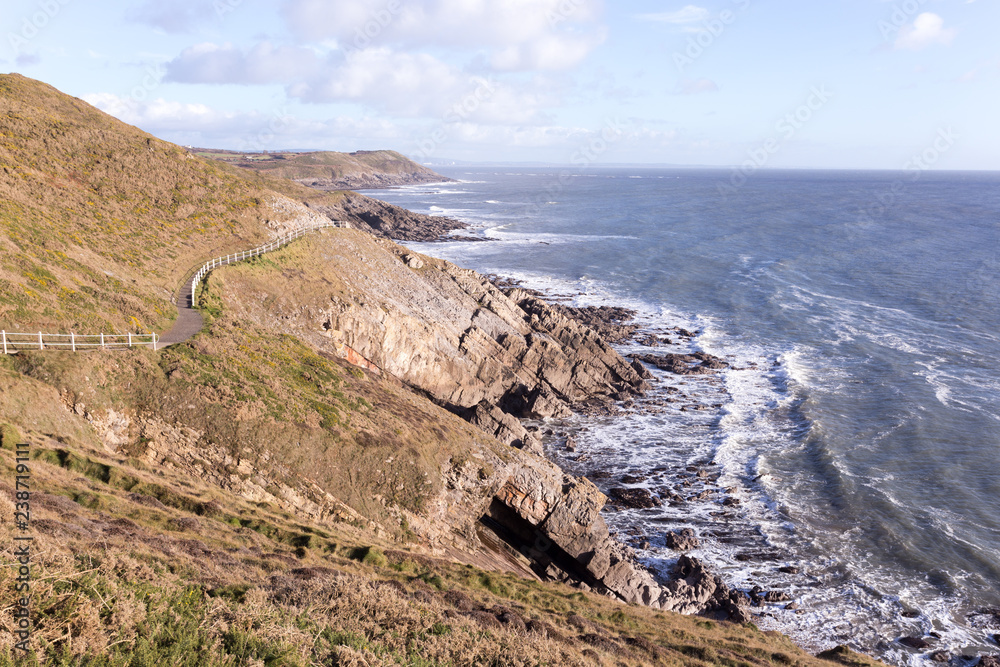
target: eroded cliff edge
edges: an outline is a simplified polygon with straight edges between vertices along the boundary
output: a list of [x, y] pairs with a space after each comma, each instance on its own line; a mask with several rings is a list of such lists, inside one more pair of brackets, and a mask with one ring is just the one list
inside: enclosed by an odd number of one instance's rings
[[647, 390], [641, 364], [625, 360], [588, 327], [567, 317], [525, 290], [501, 291], [483, 276], [354, 230], [334, 230], [281, 253], [274, 271], [251, 265], [226, 268], [210, 281], [236, 319], [272, 331], [290, 334], [355, 364], [395, 378], [515, 449], [503, 460], [491, 455], [474, 464], [450, 461], [444, 473], [447, 483], [427, 516], [409, 516], [410, 525], [441, 547], [482, 550], [482, 530], [491, 531], [507, 545], [507, 557], [529, 567], [539, 576], [610, 594], [627, 602], [683, 612], [712, 612], [744, 622], [746, 597], [731, 590], [692, 559], [682, 558], [675, 579], [663, 586], [635, 561], [634, 552], [611, 538], [600, 514], [606, 498], [589, 480], [568, 476], [543, 457], [538, 436], [521, 425], [520, 419], [566, 416], [574, 409], [604, 407]]

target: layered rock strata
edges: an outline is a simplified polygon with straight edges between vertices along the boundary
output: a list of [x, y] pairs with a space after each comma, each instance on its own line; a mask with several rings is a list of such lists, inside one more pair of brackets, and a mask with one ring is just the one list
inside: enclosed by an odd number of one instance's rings
[[355, 230], [339, 230], [323, 236], [330, 241], [313, 241], [309, 270], [286, 269], [280, 276], [266, 276], [236, 269], [232, 288], [250, 296], [231, 299], [242, 316], [269, 327], [295, 334], [324, 349], [378, 369], [397, 378], [506, 443], [538, 451], [538, 439], [521, 425], [518, 418], [540, 418], [569, 415], [572, 409], [595, 403], [610, 403], [646, 390], [647, 386], [637, 367], [622, 358], [591, 329], [562, 315], [531, 294], [517, 289], [506, 295], [478, 273], [408, 251]]
[[460, 536], [466, 548], [481, 548], [476, 525], [490, 529], [509, 546], [511, 556], [543, 578], [560, 580], [614, 596], [626, 602], [681, 612], [714, 612], [745, 621], [740, 597], [692, 559], [682, 559], [674, 580], [662, 585], [637, 563], [631, 550], [612, 538], [600, 513], [607, 499], [589, 480], [568, 476], [541, 455], [538, 439], [518, 419], [566, 416], [574, 409], [629, 398], [647, 389], [640, 364], [624, 360], [590, 328], [556, 310], [526, 290], [502, 291], [481, 275], [352, 230], [332, 230], [308, 241], [297, 258], [284, 257], [280, 274], [237, 267], [224, 271], [220, 288], [229, 304], [248, 320], [295, 335], [329, 351], [350, 355], [396, 378], [516, 449], [503, 458], [482, 450], [479, 462], [443, 471], [448, 486], [424, 517], [412, 517], [414, 529], [443, 545]]

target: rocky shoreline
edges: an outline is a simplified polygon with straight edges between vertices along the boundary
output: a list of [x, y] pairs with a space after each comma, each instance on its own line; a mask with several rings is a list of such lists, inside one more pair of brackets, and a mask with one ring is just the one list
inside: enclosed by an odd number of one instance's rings
[[[612, 538], [624, 544], [637, 564], [657, 562], [653, 578], [669, 594], [658, 601], [662, 608], [785, 631], [787, 620], [808, 613], [800, 596], [827, 583], [813, 568], [802, 566], [797, 555], [774, 545], [742, 515], [744, 501], [737, 489], [723, 482], [721, 468], [711, 457], [702, 457], [691, 465], [631, 466], [619, 455], [615, 467], [599, 462], [588, 447], [582, 447], [577, 429], [589, 419], [558, 420], [545, 430], [542, 446], [548, 457], [568, 473], [591, 481], [606, 497], [605, 510]], [[562, 295], [549, 304], [554, 309], [609, 334], [615, 343], [631, 349], [638, 345], [654, 351], [625, 354], [653, 389], [615, 406], [619, 420], [630, 414], [661, 414], [668, 410], [680, 412], [715, 411], [723, 404], [704, 402], [711, 399], [707, 394], [692, 400], [699, 391], [687, 383], [695, 381], [722, 392], [717, 375], [722, 372], [758, 369], [757, 362], [739, 364], [689, 347], [700, 332], [674, 327], [650, 333], [632, 321], [633, 312], [613, 307], [572, 308], [562, 305]], [[862, 644], [884, 656], [892, 652], [928, 659], [937, 664], [976, 665], [1000, 664], [1000, 659], [991, 655], [965, 655], [944, 649], [940, 633], [909, 630], [880, 636], [874, 628], [862, 642], [852, 634], [840, 634], [835, 639], [858, 650]], [[737, 583], [690, 553], [708, 544], [723, 545], [736, 567], [747, 568], [750, 580]], [[973, 615], [1000, 623], [1000, 610], [982, 608]], [[656, 369], [675, 378], [670, 384], [662, 385], [647, 367]], [[821, 644], [800, 638], [805, 648], [820, 651]], [[913, 610], [901, 612], [904, 617], [916, 619], [921, 615]], [[494, 283], [510, 286], [514, 281], [494, 277]], [[819, 652], [821, 657], [837, 650]]]
[[[654, 579], [656, 587], [637, 577], [630, 586], [641, 591], [640, 596], [623, 596], [620, 582], [615, 581], [616, 588], [605, 587], [626, 601], [684, 613], [694, 613], [739, 623], [753, 621], [752, 609], [781, 603], [794, 610], [796, 606], [787, 592], [757, 587], [744, 591], [731, 587], [696, 558], [685, 553], [700, 546], [699, 538], [693, 528], [667, 530], [660, 538], [664, 546], [680, 554], [673, 567]], [[582, 478], [592, 484], [595, 479], [605, 491], [599, 504], [614, 512], [626, 509], [651, 509], [667, 503], [677, 506], [700, 501], [719, 502], [723, 512], [739, 505], [739, 500], [732, 496], [717, 498], [726, 491], [715, 487], [720, 475], [706, 467], [690, 466], [680, 472], [662, 468], [646, 473], [639, 471], [612, 479], [607, 472], [594, 468]], [[529, 294], [547, 309], [596, 332], [604, 339], [617, 344], [636, 342], [649, 346], [672, 343], [671, 338], [640, 334], [640, 326], [633, 322], [636, 312], [624, 308], [607, 306], [572, 307], [545, 299], [541, 292], [525, 289], [516, 281], [491, 275], [492, 282], [514, 297]], [[623, 397], [595, 413], [606, 415], [648, 400], [649, 381], [654, 378], [643, 363], [680, 375], [705, 375], [731, 366], [728, 362], [705, 353], [684, 354], [667, 353], [652, 355], [629, 355], [630, 365], [643, 380], [642, 390]], [[576, 452], [576, 442], [572, 435], [547, 429], [542, 435], [550, 449], [553, 444], [568, 453]], [[593, 588], [585, 574], [567, 572], [551, 567], [544, 572], [547, 576], [587, 589]], [[677, 488], [665, 485], [653, 492], [638, 486], [656, 474], [676, 477]], [[631, 563], [638, 564], [635, 551], [614, 539], [616, 546], [611, 552], [621, 548]], [[698, 333], [676, 328], [671, 332], [675, 339], [690, 340]], [[604, 522], [596, 515], [578, 520], [582, 524]], [[636, 546], [649, 547], [642, 539]], [[584, 453], [577, 459], [585, 461], [587, 457]], [[573, 554], [578, 550], [571, 548], [566, 553]], [[591, 415], [596, 412], [577, 409]]]
[[[509, 280], [479, 274], [379, 239], [406, 235], [389, 205], [371, 206], [364, 197], [352, 217], [369, 212], [375, 225], [355, 225], [368, 233], [338, 239], [336, 250], [322, 249], [325, 274], [315, 275], [319, 298], [299, 274], [294, 280], [245, 285], [271, 307], [249, 310], [241, 315], [298, 336], [357, 365], [391, 376], [510, 447], [501, 458], [480, 450], [480, 462], [452, 461], [442, 471], [447, 484], [427, 515], [406, 517], [410, 526], [436, 554], [465, 553], [507, 569], [606, 595], [628, 603], [745, 623], [769, 616], [802, 613], [793, 597], [800, 588], [768, 577], [756, 584], [735, 586], [691, 554], [704, 540], [742, 545], [735, 559], [794, 576], [796, 568], [762, 538], [739, 528], [740, 496], [720, 484], [720, 473], [709, 457], [687, 466], [607, 471], [588, 463], [589, 452], [574, 453], [574, 435], [558, 426], [575, 415], [601, 416], [711, 411], [722, 406], [694, 400], [689, 391], [658, 384], [650, 368], [690, 383], [720, 386], [719, 372], [737, 369], [732, 362], [690, 348], [698, 332], [677, 327], [651, 332], [640, 329], [626, 308], [571, 307]], [[657, 512], [669, 507], [685, 518], [656, 531], [640, 520], [641, 529], [615, 535], [601, 512]], [[660, 558], [654, 573], [642, 564], [637, 553], [654, 545], [675, 555]], [[607, 341], [628, 347], [645, 346], [647, 351], [622, 357]], [[430, 241], [442, 232], [424, 230], [417, 238]], [[684, 516], [693, 510], [705, 517]]]
[[418, 213], [353, 192], [346, 192], [338, 204], [333, 206], [327, 205], [311, 206], [314, 210], [332, 219], [348, 219], [353, 227], [366, 231], [377, 237], [400, 241], [428, 242], [445, 241], [489, 241], [481, 237], [455, 235], [453, 232], [468, 228], [467, 224], [445, 216], [434, 216]]
[[454, 179], [431, 173], [371, 173], [369, 174], [350, 174], [335, 178], [323, 179], [311, 178], [295, 179], [300, 183], [312, 188], [329, 191], [348, 190], [364, 190], [385, 189], [412, 185], [448, 182], [454, 182]]

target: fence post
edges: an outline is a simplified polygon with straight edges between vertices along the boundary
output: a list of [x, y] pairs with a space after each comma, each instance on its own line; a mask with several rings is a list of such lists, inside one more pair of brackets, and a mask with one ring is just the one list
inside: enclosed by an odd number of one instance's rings
[[38, 336], [39, 348], [40, 350], [44, 350], [43, 340], [42, 337], [42, 333], [38, 331]]
[[132, 346], [132, 336], [131, 332], [128, 332], [128, 347], [131, 348]]
[[71, 349], [74, 353], [76, 351], [75, 338], [75, 333], [71, 331]]
[[103, 332], [100, 335], [100, 344], [102, 349], [104, 349], [105, 345], [104, 335]]
[[1, 332], [0, 333], [0, 337], [2, 337], [3, 351], [4, 355], [8, 354], [6, 335], [5, 330]]
[[154, 353], [157, 349], [157, 336], [154, 331], [152, 335], [152, 346]]

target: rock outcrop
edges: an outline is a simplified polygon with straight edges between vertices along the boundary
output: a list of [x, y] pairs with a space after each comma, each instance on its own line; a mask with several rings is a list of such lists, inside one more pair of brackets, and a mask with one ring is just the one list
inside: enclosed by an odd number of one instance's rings
[[646, 390], [647, 385], [636, 369], [589, 328], [562, 315], [528, 292], [516, 289], [505, 295], [480, 274], [419, 254], [354, 230], [338, 230], [310, 240], [314, 262], [306, 272], [292, 267], [277, 275], [227, 268], [227, 286], [243, 294], [231, 300], [243, 317], [286, 333], [293, 333], [332, 353], [350, 349], [357, 358], [397, 378], [506, 443], [538, 451], [537, 440], [517, 419], [567, 416], [572, 409], [598, 403], [608, 404]]
[[600, 513], [607, 499], [589, 480], [566, 475], [550, 462], [535, 457], [523, 457], [509, 467], [506, 480], [495, 494], [483, 520], [509, 544], [530, 560], [537, 571], [546, 577], [617, 597], [623, 601], [681, 613], [704, 613], [741, 622], [749, 621], [749, 597], [731, 589], [717, 577], [710, 574], [698, 560], [682, 555], [669, 582], [661, 584], [637, 562], [633, 551], [611, 537]]
[[374, 235], [382, 238], [406, 241], [436, 241], [453, 231], [468, 228], [466, 224], [448, 217], [419, 214], [357, 193], [345, 193], [337, 206], [317, 206], [316, 210], [333, 219], [348, 219], [353, 227], [367, 231]]
[[253, 322], [299, 336], [330, 352], [343, 346], [514, 448], [501, 457], [481, 451], [477, 463], [450, 462], [444, 476], [447, 486], [425, 518], [413, 517], [414, 530], [428, 529], [442, 544], [451, 539], [432, 526], [445, 524], [468, 545], [477, 541], [476, 521], [493, 531], [512, 550], [512, 556], [544, 578], [564, 581], [633, 603], [684, 613], [703, 612], [746, 621], [745, 598], [708, 573], [697, 560], [683, 557], [671, 581], [662, 585], [637, 562], [631, 549], [612, 538], [600, 513], [607, 499], [588, 479], [571, 477], [540, 455], [538, 439], [517, 418], [566, 416], [575, 408], [627, 398], [647, 388], [637, 369], [611, 349], [592, 329], [564, 315], [529, 292], [515, 288], [504, 293], [483, 276], [430, 257], [422, 256], [355, 230], [335, 230], [303, 242], [311, 244], [299, 257], [309, 257], [308, 271], [292, 256], [284, 258], [282, 271], [266, 273], [236, 266], [221, 272], [221, 292], [239, 292], [226, 302]]
[[296, 179], [301, 183], [310, 187], [325, 190], [346, 190], [379, 189], [418, 184], [445, 182], [454, 180], [432, 173], [402, 173], [398, 174], [384, 173], [369, 173], [365, 174], [346, 174], [342, 176], [333, 178], [312, 178]]

